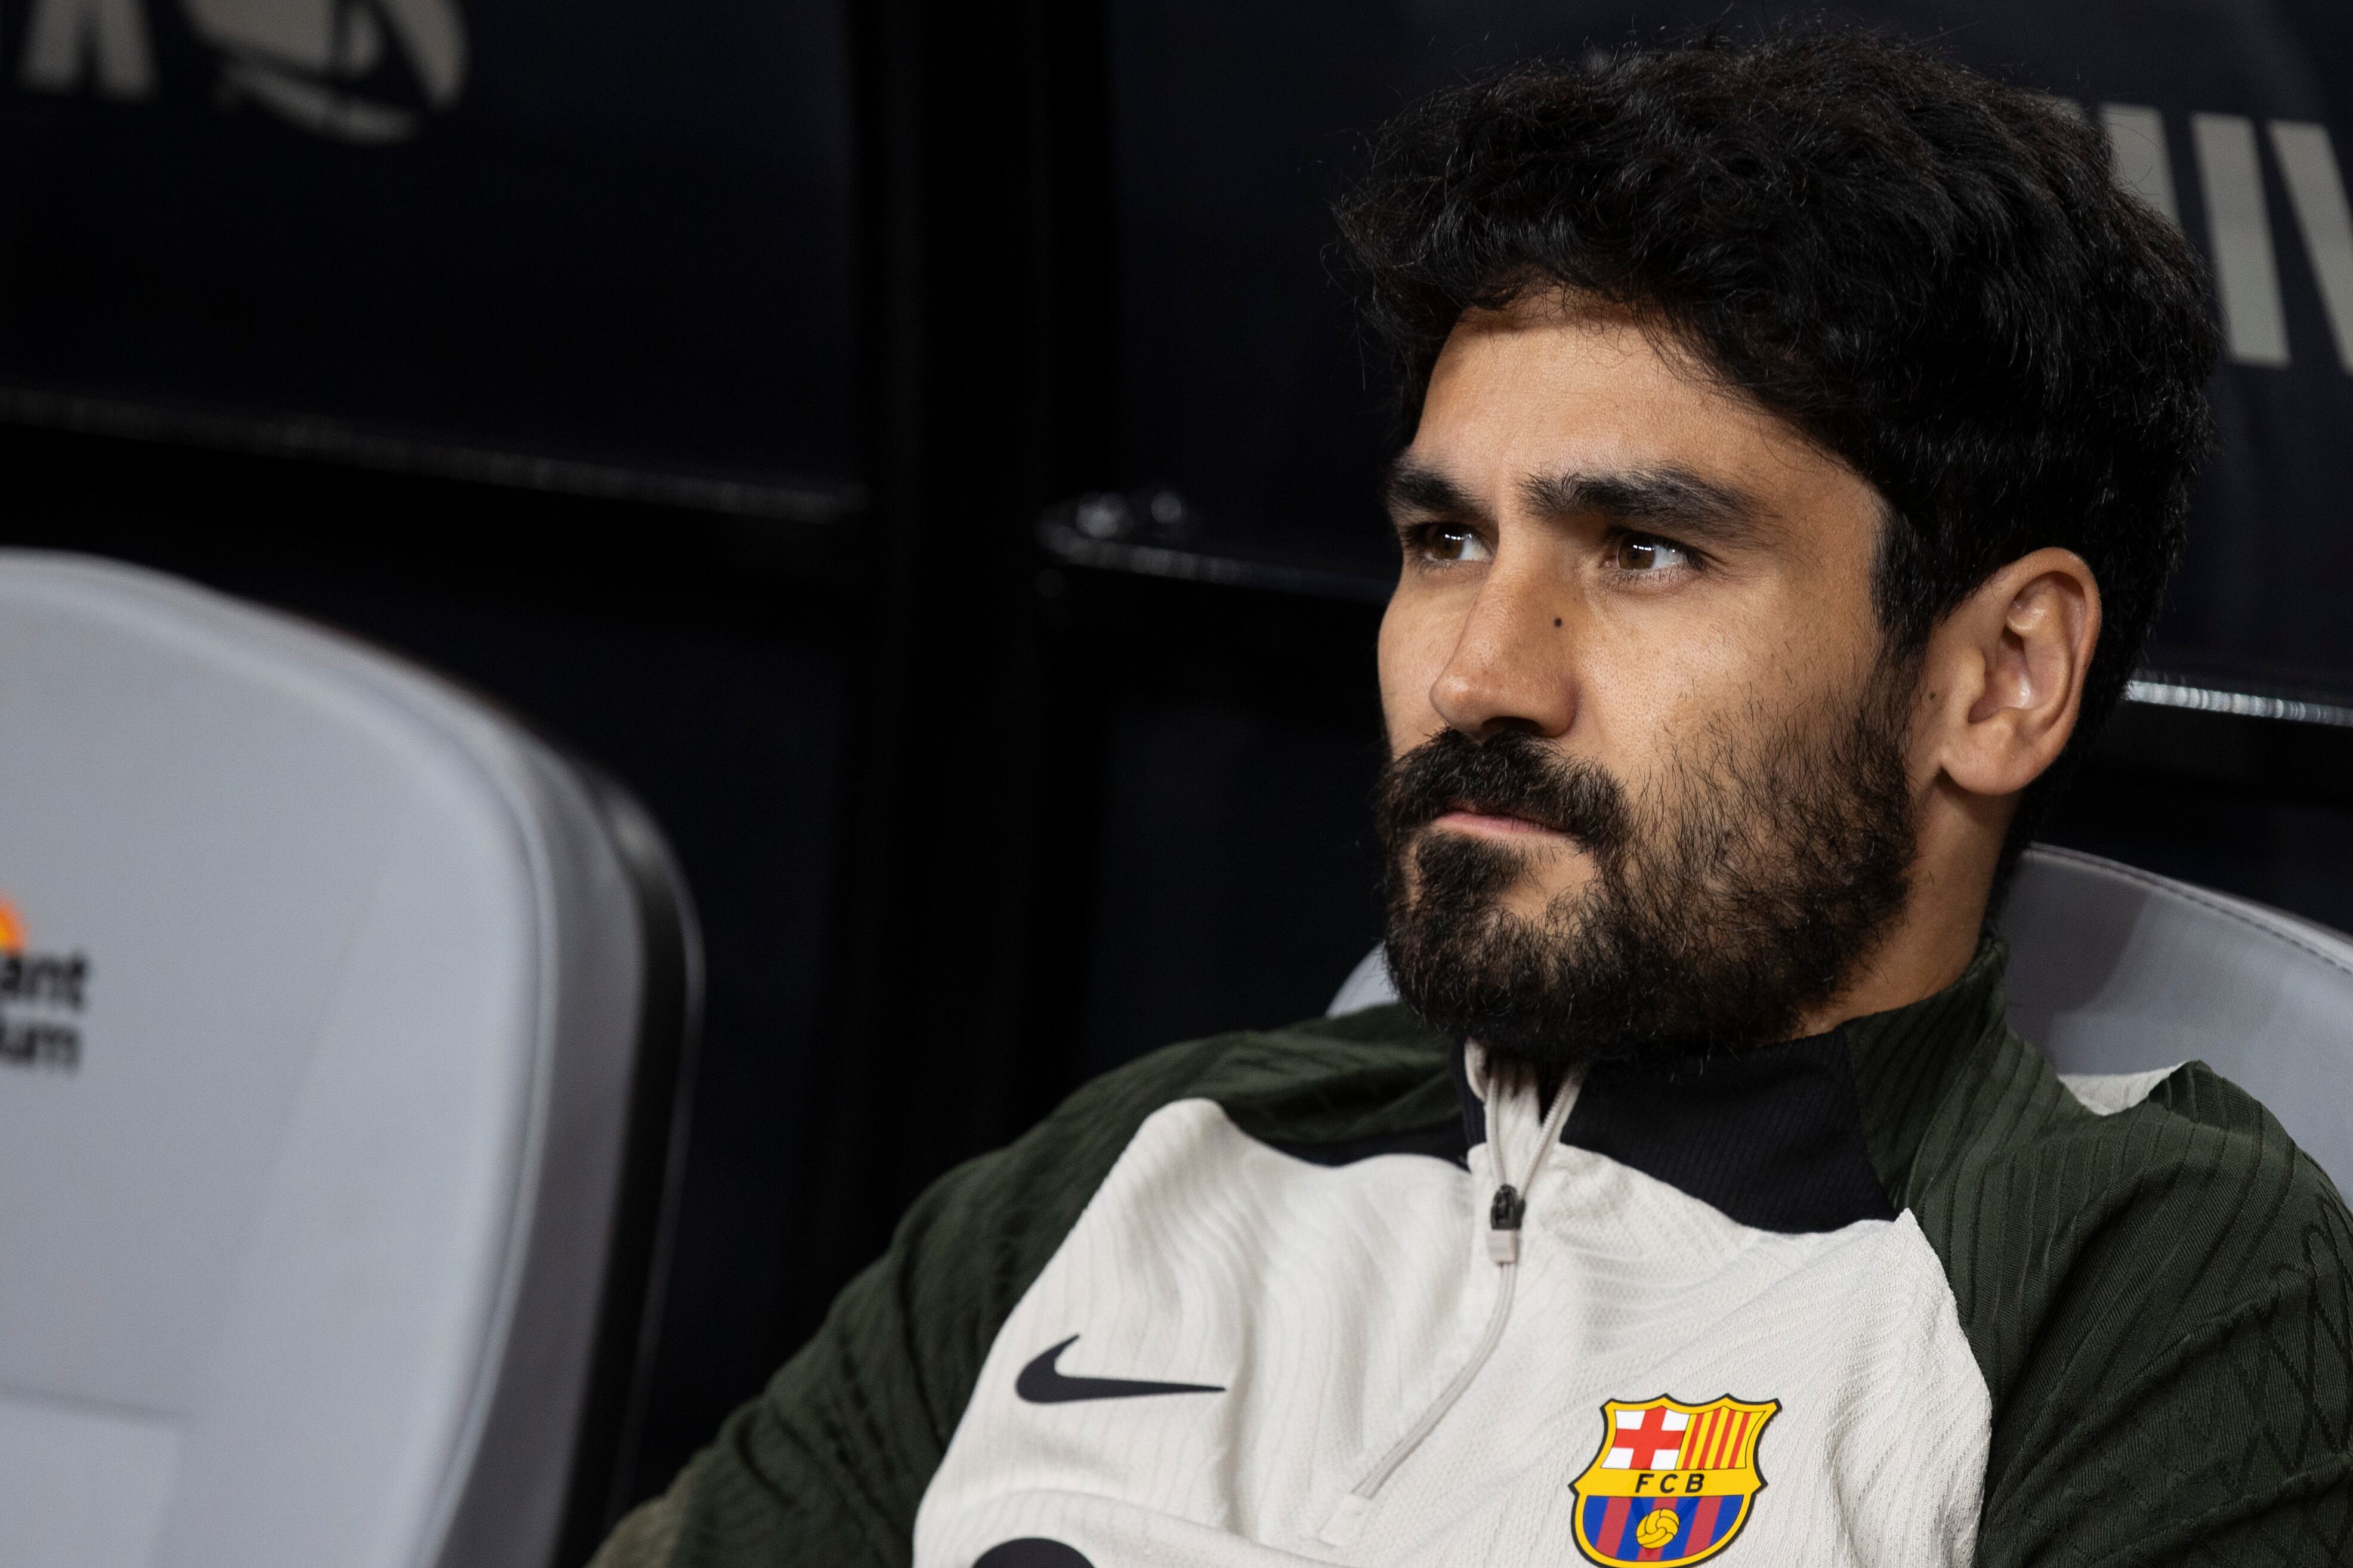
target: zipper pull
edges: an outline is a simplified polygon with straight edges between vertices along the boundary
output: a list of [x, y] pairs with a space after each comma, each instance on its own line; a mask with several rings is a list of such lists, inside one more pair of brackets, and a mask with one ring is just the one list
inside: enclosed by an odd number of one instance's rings
[[1513, 1184], [1505, 1183], [1497, 1187], [1491, 1204], [1487, 1248], [1491, 1259], [1500, 1265], [1514, 1263], [1518, 1257], [1519, 1237], [1525, 1208], [1525, 1200]]

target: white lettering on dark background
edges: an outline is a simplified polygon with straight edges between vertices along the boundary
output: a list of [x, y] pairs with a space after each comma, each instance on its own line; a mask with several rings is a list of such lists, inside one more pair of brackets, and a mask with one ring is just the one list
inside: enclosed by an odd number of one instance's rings
[[[467, 37], [455, 0], [178, 0], [191, 30], [218, 56], [222, 102], [250, 102], [320, 135], [365, 143], [399, 141], [416, 134], [428, 113], [448, 110], [459, 98], [467, 68]], [[90, 93], [127, 101], [151, 99], [158, 87], [145, 0], [33, 0], [17, 78], [26, 88], [55, 93]]]

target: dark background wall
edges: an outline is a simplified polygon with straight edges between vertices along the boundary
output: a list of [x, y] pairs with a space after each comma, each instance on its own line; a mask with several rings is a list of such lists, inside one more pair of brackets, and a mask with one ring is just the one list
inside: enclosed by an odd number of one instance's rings
[[[1696, 13], [1578, 4], [1014, 0], [987, 12], [926, 0], [735, 7], [615, 0], [462, 10], [462, 0], [339, 0], [319, 37], [240, 36], [206, 0], [33, 0], [0, 15], [0, 543], [90, 551], [152, 564], [351, 629], [463, 679], [627, 783], [665, 825], [699, 901], [709, 949], [709, 1008], [668, 1309], [631, 1494], [651, 1492], [806, 1334], [916, 1190], [954, 1162], [1010, 1138], [1082, 1078], [1172, 1039], [1313, 1014], [1379, 931], [1366, 799], [1382, 749], [1370, 665], [1388, 556], [1371, 480], [1395, 434], [1328, 261], [1327, 205], [1368, 126], [1411, 91], [1528, 51], [1574, 57]], [[2054, 837], [2353, 926], [2353, 641], [2341, 626], [2348, 366], [2326, 282], [2342, 258], [2313, 244], [2268, 126], [2335, 123], [2349, 34], [2317, 5], [1880, 6], [1969, 59], [2079, 100], [2156, 110], [2180, 221], [2211, 251], [2210, 205], [2248, 203], [2248, 181], [2196, 153], [2195, 115], [2245, 121], [2283, 340], [2217, 373], [2226, 437], [2155, 670], [2242, 711], [2132, 705], [2052, 830]], [[138, 49], [43, 33], [90, 7], [145, 19]]]

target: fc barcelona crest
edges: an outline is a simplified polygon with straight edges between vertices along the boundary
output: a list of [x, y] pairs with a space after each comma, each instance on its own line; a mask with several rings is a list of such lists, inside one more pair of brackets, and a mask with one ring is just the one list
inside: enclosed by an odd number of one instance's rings
[[1608, 1568], [1636, 1563], [1697, 1563], [1725, 1549], [1748, 1521], [1757, 1494], [1766, 1485], [1755, 1460], [1762, 1431], [1780, 1408], [1778, 1401], [1746, 1403], [1727, 1396], [1695, 1405], [1663, 1396], [1642, 1402], [1607, 1401], [1602, 1409], [1604, 1434], [1599, 1453], [1572, 1486], [1577, 1499], [1574, 1524], [1577, 1543], [1588, 1559]]

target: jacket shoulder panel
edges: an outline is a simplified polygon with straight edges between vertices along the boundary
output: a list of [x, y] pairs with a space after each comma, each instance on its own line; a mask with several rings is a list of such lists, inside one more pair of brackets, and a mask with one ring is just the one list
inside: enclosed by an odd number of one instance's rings
[[2137, 1104], [2103, 1115], [2071, 1094], [2033, 1048], [2006, 1031], [1976, 1070], [1952, 1084], [1912, 1165], [1906, 1197], [1944, 1263], [1965, 1331], [1995, 1402], [1979, 1560], [2343, 1562], [2353, 1551], [2353, 1220], [2332, 1184], [2258, 1102], [2199, 1062], [2174, 1070]]

